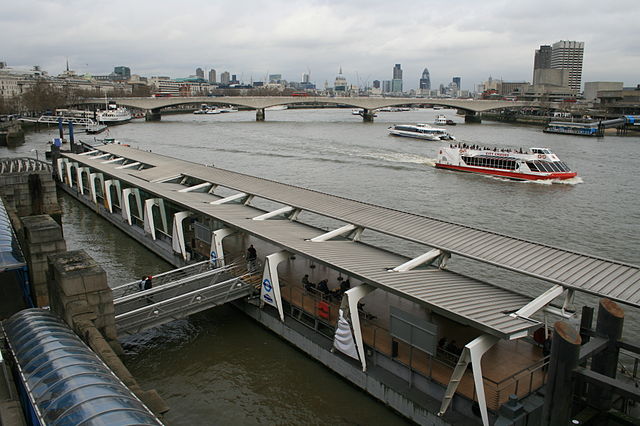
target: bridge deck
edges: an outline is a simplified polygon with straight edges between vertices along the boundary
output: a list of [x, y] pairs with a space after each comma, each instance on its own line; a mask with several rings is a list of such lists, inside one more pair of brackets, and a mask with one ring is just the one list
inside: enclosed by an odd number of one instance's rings
[[[533, 242], [463, 225], [365, 203], [221, 169], [196, 164], [118, 145], [104, 145], [100, 150], [135, 161], [139, 161], [149, 166], [146, 170], [121, 172], [106, 164], [106, 172], [137, 183], [142, 179], [150, 182], [149, 191], [163, 190], [163, 195], [178, 202], [183, 198], [190, 209], [194, 201], [196, 208], [215, 217], [225, 206], [207, 206], [201, 201], [210, 195], [199, 193], [179, 193], [164, 190], [163, 185], [153, 182], [176, 176], [189, 176], [199, 181], [211, 183], [339, 220], [365, 228], [426, 245], [538, 278], [570, 288], [615, 300], [636, 307], [640, 307], [640, 267]], [[100, 161], [93, 161], [91, 166], [100, 165]], [[80, 159], [84, 156], [71, 157]]]

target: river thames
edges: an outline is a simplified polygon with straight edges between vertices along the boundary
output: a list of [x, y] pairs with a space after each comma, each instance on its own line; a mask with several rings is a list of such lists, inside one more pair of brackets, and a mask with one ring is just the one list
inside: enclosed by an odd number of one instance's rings
[[[109, 135], [133, 147], [397, 209], [464, 224], [632, 264], [640, 264], [640, 175], [635, 166], [640, 163], [640, 136], [592, 138], [544, 134], [539, 127], [519, 126], [486, 121], [481, 124], [467, 124], [451, 110], [423, 110], [379, 113], [374, 123], [364, 123], [348, 109], [298, 110], [266, 111], [266, 122], [256, 122], [254, 110], [215, 115], [164, 115], [161, 122], [147, 123], [139, 120], [109, 129]], [[164, 421], [173, 425], [212, 424], [358, 424], [377, 425], [404, 424], [402, 418], [232, 308], [222, 307], [125, 339], [126, 364], [144, 388], [156, 388], [171, 408]], [[432, 122], [439, 112], [461, 124], [447, 128], [460, 142], [494, 147], [549, 147], [580, 176], [564, 183], [526, 183], [436, 169], [432, 166], [439, 143], [389, 136], [386, 129], [390, 124]], [[84, 249], [106, 269], [111, 287], [171, 268], [69, 197], [61, 197], [65, 236], [69, 249]], [[532, 295], [539, 294], [551, 285], [454, 257], [449, 268]], [[42, 155], [56, 130], [28, 134], [26, 144], [14, 149], [0, 148], [0, 156]], [[366, 232], [364, 242], [380, 244], [411, 257], [420, 254], [411, 248]], [[639, 313], [627, 307], [625, 336], [639, 335]], [[575, 306], [598, 303], [593, 297], [578, 295]], [[80, 134], [81, 141], [94, 139]]]

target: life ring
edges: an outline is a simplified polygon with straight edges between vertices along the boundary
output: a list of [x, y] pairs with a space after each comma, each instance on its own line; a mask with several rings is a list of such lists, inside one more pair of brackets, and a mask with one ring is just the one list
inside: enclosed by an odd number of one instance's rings
[[538, 158], [543, 159], [547, 158], [546, 157], [546, 155], [544, 154], [538, 154]]

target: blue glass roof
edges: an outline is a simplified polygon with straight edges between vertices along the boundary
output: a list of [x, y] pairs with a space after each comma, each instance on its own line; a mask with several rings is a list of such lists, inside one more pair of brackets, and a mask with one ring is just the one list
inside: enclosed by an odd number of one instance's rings
[[13, 315], [4, 325], [7, 341], [18, 366], [21, 379], [42, 425], [58, 426], [75, 425], [158, 425], [162, 424], [148, 409], [114, 374], [90, 348], [61, 320], [49, 311], [41, 309], [27, 309]]
[[0, 199], [0, 272], [8, 271], [22, 268], [27, 265], [14, 232], [2, 199]]

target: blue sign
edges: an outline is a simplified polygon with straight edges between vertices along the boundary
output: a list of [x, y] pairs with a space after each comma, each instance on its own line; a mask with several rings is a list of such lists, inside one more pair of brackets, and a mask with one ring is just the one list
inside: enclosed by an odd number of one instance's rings
[[216, 260], [217, 259], [217, 255], [215, 251], [211, 251], [210, 255], [210, 259], [212, 260]]
[[272, 290], [272, 286], [269, 279], [264, 279], [263, 284], [263, 288], [264, 288], [266, 292], [270, 292]]
[[272, 303], [273, 303], [273, 299], [268, 295], [266, 293], [263, 297], [267, 302]]

